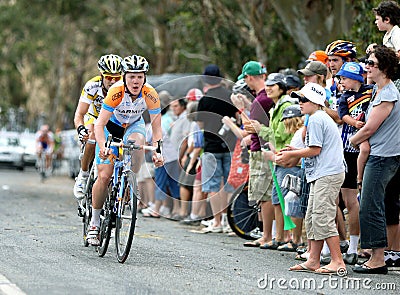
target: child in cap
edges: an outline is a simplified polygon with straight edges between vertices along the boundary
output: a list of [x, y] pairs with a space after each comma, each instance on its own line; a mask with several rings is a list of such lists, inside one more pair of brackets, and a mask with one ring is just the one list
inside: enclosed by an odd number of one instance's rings
[[[345, 90], [339, 101], [338, 113], [340, 118], [344, 121], [342, 133], [342, 137], [344, 148], [345, 159], [348, 165], [348, 171], [345, 182], [348, 184], [349, 188], [353, 188], [347, 176], [352, 177], [357, 173], [357, 178], [356, 178], [358, 189], [361, 190], [362, 181], [365, 164], [369, 156], [370, 148], [368, 141], [364, 141], [358, 148], [353, 147], [349, 141], [349, 138], [354, 135], [357, 131], [365, 125], [365, 113], [368, 107], [372, 94], [373, 85], [364, 85], [363, 68], [357, 62], [345, 62], [342, 66], [337, 75], [340, 79], [340, 83]], [[359, 151], [356, 166], [358, 170], [354, 172], [352, 163], [353, 155]]]
[[[325, 105], [326, 93], [323, 87], [315, 83], [308, 83], [299, 92], [292, 92], [291, 96], [299, 99], [302, 114], [310, 114], [305, 141], [305, 148], [296, 149], [292, 147], [282, 150], [276, 155], [276, 162], [283, 165], [293, 159], [304, 158], [307, 182], [310, 183], [310, 191], [305, 222], [307, 237], [310, 241], [311, 246], [309, 259], [304, 263], [293, 266], [288, 270], [295, 271], [312, 271], [325, 274], [335, 274], [340, 270], [345, 272], [345, 266], [341, 254], [338, 233], [335, 222], [336, 214], [336, 200], [345, 176], [343, 152], [341, 138], [335, 123], [323, 109]], [[331, 253], [331, 262], [327, 265], [320, 268], [320, 256], [324, 241], [326, 241]]]

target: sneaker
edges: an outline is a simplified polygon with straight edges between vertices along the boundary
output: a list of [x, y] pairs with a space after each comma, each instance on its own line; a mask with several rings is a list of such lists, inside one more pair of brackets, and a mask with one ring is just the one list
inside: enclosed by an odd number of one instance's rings
[[199, 226], [200, 224], [200, 220], [198, 220], [192, 219], [190, 216], [186, 218], [185, 219], [180, 221], [179, 223], [183, 225], [195, 226]]
[[349, 254], [348, 253], [344, 253], [343, 255], [342, 253], [343, 262], [344, 260], [345, 264], [354, 265], [357, 263], [358, 257], [357, 253], [353, 253]]
[[263, 232], [257, 227], [256, 228], [249, 232], [249, 236], [257, 240], [258, 239], [262, 237], [263, 236]]
[[76, 179], [74, 187], [74, 196], [79, 200], [83, 199], [87, 180], [88, 176], [84, 176], [80, 173], [79, 173], [77, 178]]
[[201, 225], [206, 226], [204, 227], [208, 227], [212, 226], [213, 222], [213, 219], [209, 219], [211, 220], [203, 220], [201, 221]]
[[99, 227], [95, 226], [91, 226], [89, 230], [86, 238], [88, 243], [93, 246], [98, 246], [100, 245], [99, 234]]
[[321, 264], [325, 264], [325, 265], [330, 263], [331, 262], [331, 258], [330, 254], [326, 255], [321, 255], [320, 262]]
[[394, 262], [393, 257], [395, 257], [395, 254], [391, 251], [384, 251], [384, 258], [386, 266], [390, 267], [393, 266]]
[[202, 232], [207, 233], [222, 233], [223, 231], [223, 230], [222, 226], [217, 227], [213, 227], [215, 226], [212, 226], [212, 225], [202, 229]]
[[229, 224], [225, 225], [223, 227], [223, 233], [228, 233], [228, 234], [232, 232], [233, 232], [233, 231], [230, 226]]
[[165, 217], [170, 215], [171, 211], [170, 213], [170, 208], [167, 207], [162, 205], [163, 206], [161, 206], [159, 211], [160, 215]]
[[349, 249], [349, 244], [347, 240], [343, 241], [340, 241], [340, 247], [341, 253], [347, 253], [348, 247]]

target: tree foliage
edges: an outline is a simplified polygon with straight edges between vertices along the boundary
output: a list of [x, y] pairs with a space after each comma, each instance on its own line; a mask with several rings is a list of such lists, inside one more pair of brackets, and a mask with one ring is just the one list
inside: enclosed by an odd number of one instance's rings
[[82, 87], [86, 80], [97, 74], [96, 62], [102, 54], [114, 53], [124, 56], [135, 54], [143, 55], [150, 61], [150, 74], [175, 73], [201, 73], [206, 64], [215, 63], [219, 65], [226, 77], [235, 80], [245, 62], [249, 60], [259, 60], [267, 65], [269, 72], [273, 72], [282, 67], [297, 67], [312, 50], [322, 49], [334, 39], [345, 38], [355, 41], [361, 50], [373, 41], [379, 43], [382, 37], [373, 24], [374, 16], [371, 10], [379, 1], [351, 0], [308, 0], [304, 1], [284, 0], [251, 0], [247, 1], [235, 0], [124, 0], [118, 1], [96, 0], [0, 0], [1, 51], [0, 84], [1, 97], [0, 104], [0, 120], [6, 120], [7, 108], [23, 108], [27, 125], [35, 130], [39, 118], [47, 121], [54, 127], [72, 128], [72, 119]]

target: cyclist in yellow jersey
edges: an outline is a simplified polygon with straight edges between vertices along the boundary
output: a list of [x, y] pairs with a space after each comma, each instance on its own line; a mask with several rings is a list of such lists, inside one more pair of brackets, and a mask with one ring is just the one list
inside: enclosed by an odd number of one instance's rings
[[75, 114], [74, 119], [74, 123], [78, 133], [80, 141], [84, 143], [86, 142], [84, 153], [81, 160], [81, 168], [74, 186], [74, 195], [79, 200], [83, 198], [86, 183], [89, 172], [89, 165], [94, 158], [95, 146], [94, 142], [95, 138], [93, 129], [94, 123], [100, 111], [103, 100], [111, 86], [122, 78], [122, 69], [121, 65], [122, 59], [120, 56], [114, 54], [102, 55], [98, 62], [98, 68], [100, 72], [100, 75], [94, 77], [87, 82], [83, 88]]
[[[155, 151], [152, 158], [156, 167], [160, 167], [164, 164], [164, 160], [161, 154], [161, 141], [162, 137], [160, 100], [156, 91], [150, 84], [146, 83], [146, 74], [149, 68], [148, 62], [143, 56], [133, 55], [124, 58], [122, 62], [123, 80], [117, 82], [110, 88], [104, 101], [94, 128], [96, 140], [96, 162], [98, 169], [98, 177], [94, 184], [92, 192], [92, 216], [90, 224], [90, 229], [87, 236], [87, 240], [89, 244], [96, 246], [100, 244], [99, 237], [100, 215], [107, 193], [107, 189], [113, 170], [113, 163], [109, 160], [118, 155], [118, 148], [113, 148], [107, 149], [105, 146], [107, 136], [111, 133], [114, 138], [121, 139], [125, 142], [128, 140], [135, 140], [136, 144], [142, 145], [145, 144], [145, 123], [142, 117], [143, 112], [147, 109], [150, 115], [153, 138], [153, 146], [158, 147], [158, 155]], [[134, 151], [132, 155], [132, 171], [136, 174], [139, 170], [143, 161], [144, 151]]]

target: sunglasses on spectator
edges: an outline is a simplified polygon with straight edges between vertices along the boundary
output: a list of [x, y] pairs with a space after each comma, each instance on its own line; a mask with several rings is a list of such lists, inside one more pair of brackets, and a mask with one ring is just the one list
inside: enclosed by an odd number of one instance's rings
[[365, 64], [372, 67], [378, 66], [378, 63], [374, 63], [376, 62], [372, 60], [370, 60], [369, 59], [365, 61]]
[[114, 80], [115, 81], [119, 81], [122, 77], [120, 75], [116, 76], [108, 75], [103, 75], [103, 76], [106, 80], [110, 81]]
[[302, 96], [298, 98], [300, 102], [305, 103], [309, 102], [310, 100], [304, 96]]

